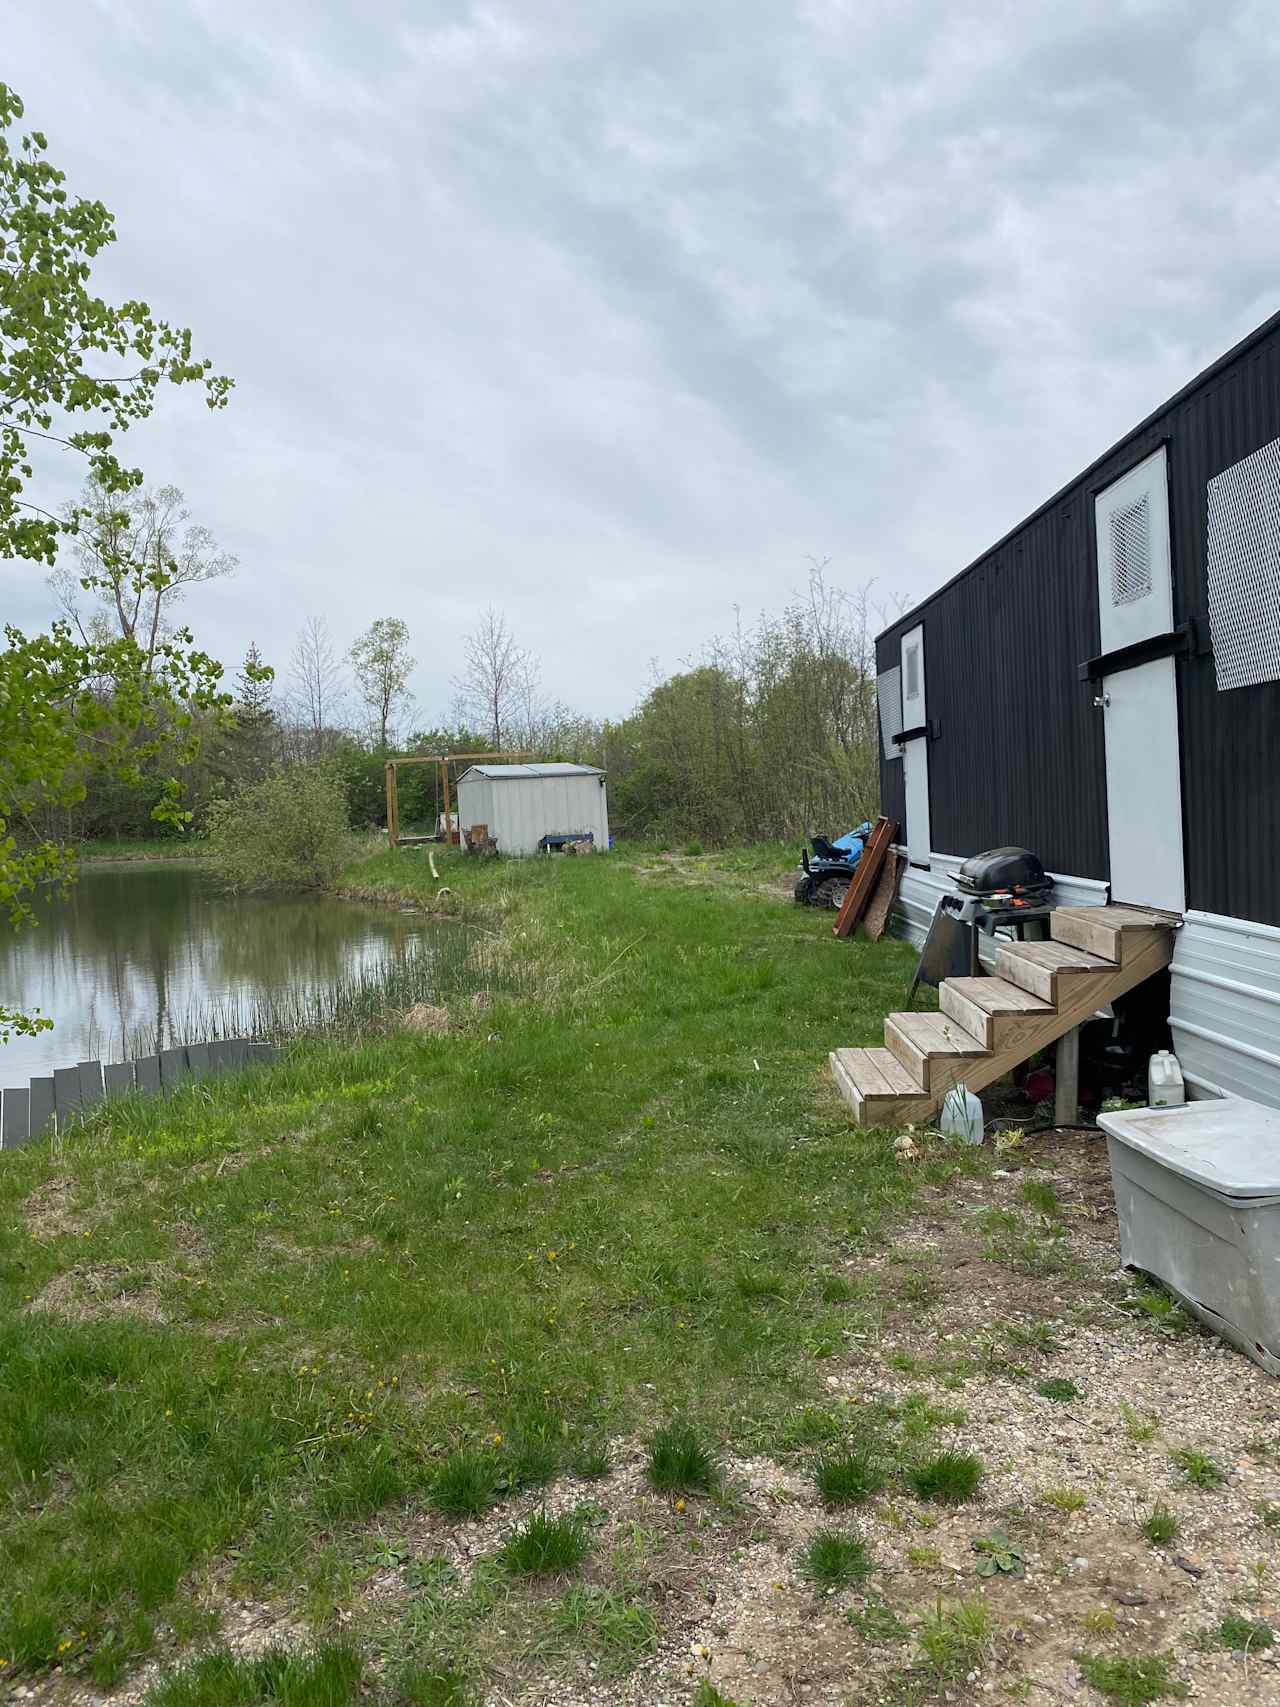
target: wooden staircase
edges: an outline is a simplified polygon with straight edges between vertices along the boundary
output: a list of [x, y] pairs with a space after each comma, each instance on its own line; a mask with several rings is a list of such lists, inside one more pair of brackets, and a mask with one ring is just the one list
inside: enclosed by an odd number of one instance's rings
[[938, 1013], [900, 1012], [887, 1016], [884, 1047], [837, 1049], [829, 1056], [835, 1082], [861, 1123], [888, 1125], [927, 1122], [938, 1112], [949, 1089], [959, 1083], [977, 1092], [1090, 1017], [1096, 1010], [1164, 968], [1172, 957], [1177, 916], [1129, 906], [1057, 908], [1050, 917], [1051, 941], [1002, 943], [996, 954], [995, 976], [947, 978], [940, 987]]

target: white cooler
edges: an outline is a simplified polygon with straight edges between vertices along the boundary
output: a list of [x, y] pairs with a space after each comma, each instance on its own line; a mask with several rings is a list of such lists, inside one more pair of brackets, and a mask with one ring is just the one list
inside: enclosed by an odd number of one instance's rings
[[1098, 1123], [1106, 1133], [1119, 1223], [1122, 1262], [1159, 1278], [1200, 1319], [1272, 1374], [1280, 1375], [1280, 1112], [1238, 1097], [1190, 1102], [1181, 1107], [1144, 1109], [1100, 1114]]

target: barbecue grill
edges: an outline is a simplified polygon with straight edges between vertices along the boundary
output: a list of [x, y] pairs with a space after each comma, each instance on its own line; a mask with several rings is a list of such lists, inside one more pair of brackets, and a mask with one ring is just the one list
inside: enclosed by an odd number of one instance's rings
[[908, 995], [908, 1007], [920, 982], [936, 985], [949, 976], [982, 974], [978, 948], [978, 931], [993, 935], [999, 930], [1011, 930], [1018, 939], [1025, 939], [1029, 927], [1042, 939], [1049, 935], [1049, 919], [1053, 904], [1053, 883], [1039, 858], [1029, 849], [1006, 847], [980, 853], [963, 862], [957, 875], [957, 892], [941, 896]]
[[1015, 847], [1002, 847], [973, 856], [961, 865], [957, 878], [957, 885], [962, 894], [1009, 909], [1044, 907], [1050, 903], [1053, 885], [1039, 858], [1031, 850]]

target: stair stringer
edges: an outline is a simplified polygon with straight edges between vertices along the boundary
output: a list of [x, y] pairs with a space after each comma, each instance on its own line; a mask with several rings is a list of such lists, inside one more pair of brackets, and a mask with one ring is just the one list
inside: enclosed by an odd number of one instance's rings
[[1122, 959], [1102, 971], [1061, 971], [1055, 976], [1053, 1006], [1034, 1013], [994, 1013], [988, 1023], [989, 1049], [957, 1058], [931, 1053], [927, 1065], [927, 1087], [922, 1084], [918, 1093], [903, 1093], [890, 1096], [865, 1093], [841, 1056], [851, 1052], [833, 1051], [829, 1059], [835, 1085], [863, 1124], [923, 1123], [937, 1115], [948, 1092], [960, 1083], [976, 1093], [1089, 1018], [1098, 1009], [1167, 967], [1173, 956], [1174, 932], [1167, 927], [1123, 932]]
[[1055, 1006], [1048, 1012], [1034, 1015], [992, 1015], [993, 1048], [987, 1055], [952, 1067], [944, 1057], [931, 1058], [928, 1094], [931, 1115], [939, 1110], [948, 1091], [960, 1082], [976, 1093], [1001, 1078], [1024, 1061], [1091, 1017], [1100, 1008], [1168, 966], [1173, 956], [1173, 932], [1165, 930], [1152, 932], [1150, 940], [1110, 972], [1057, 974]]

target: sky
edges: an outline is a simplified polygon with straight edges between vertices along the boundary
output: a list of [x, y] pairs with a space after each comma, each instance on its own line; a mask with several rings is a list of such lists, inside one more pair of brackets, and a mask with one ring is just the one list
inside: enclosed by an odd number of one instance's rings
[[[779, 608], [821, 558], [834, 582], [892, 606], [935, 589], [1280, 304], [1280, 39], [1269, 4], [1123, 0], [998, 4], [801, 0], [456, 0], [0, 0], [0, 77], [20, 94], [73, 192], [105, 201], [120, 235], [94, 271], [102, 295], [144, 297], [237, 382], [228, 409], [211, 414], [190, 390], [170, 390], [121, 448], [155, 483], [172, 482], [240, 566], [236, 578], [195, 590], [185, 611], [202, 644], [234, 667], [252, 640], [283, 677], [298, 628], [324, 615], [340, 648], [378, 616], [401, 616], [412, 630], [417, 725], [445, 718], [466, 635], [491, 604], [540, 661], [543, 693], [595, 716], [617, 716], [736, 620]], [[0, 617], [34, 629], [55, 607], [39, 569], [0, 563]], [[74, 493], [82, 472], [69, 461], [47, 471], [45, 500]]]

